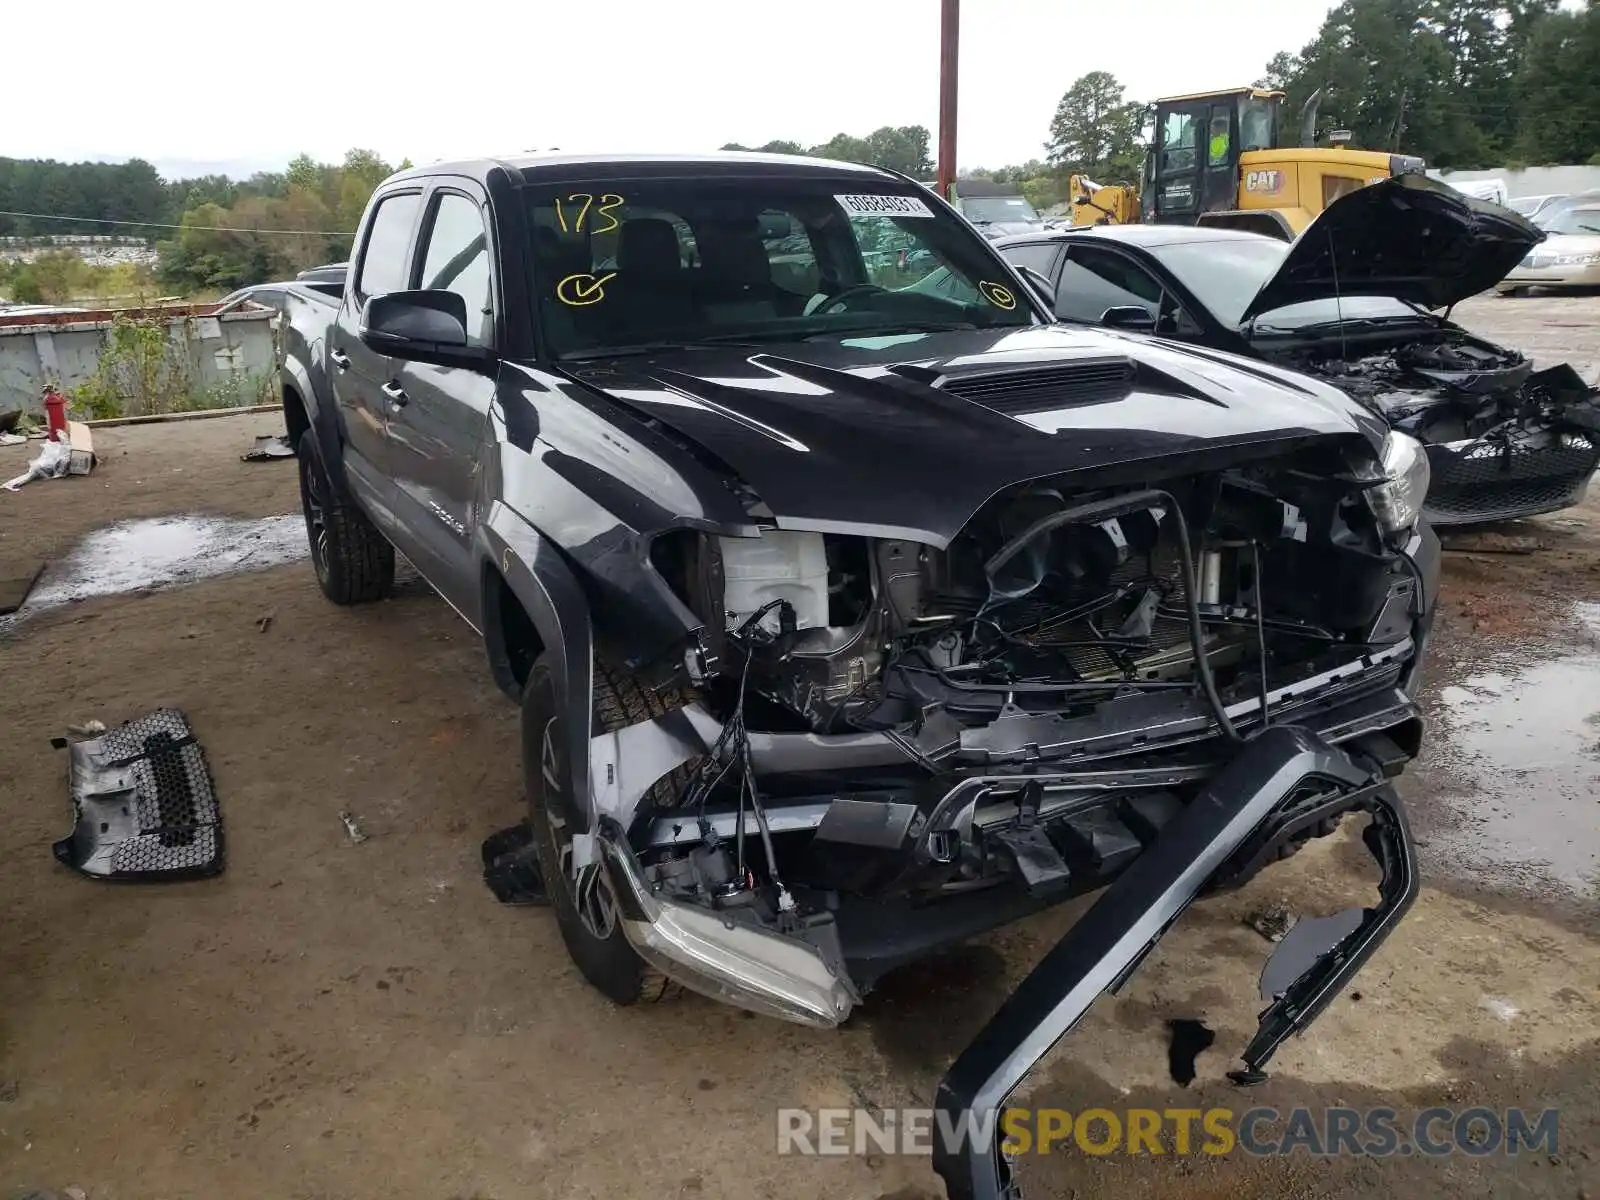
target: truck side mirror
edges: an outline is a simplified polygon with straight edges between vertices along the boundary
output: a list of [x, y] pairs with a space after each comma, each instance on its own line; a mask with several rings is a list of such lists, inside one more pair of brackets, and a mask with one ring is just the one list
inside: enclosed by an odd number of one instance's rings
[[1101, 314], [1100, 323], [1108, 327], [1148, 333], [1153, 333], [1156, 329], [1156, 316], [1146, 308], [1136, 305], [1111, 306]]
[[363, 307], [359, 333], [362, 341], [375, 351], [401, 358], [419, 358], [452, 353], [459, 355], [468, 351], [465, 300], [460, 294], [444, 290], [412, 290], [373, 296]]

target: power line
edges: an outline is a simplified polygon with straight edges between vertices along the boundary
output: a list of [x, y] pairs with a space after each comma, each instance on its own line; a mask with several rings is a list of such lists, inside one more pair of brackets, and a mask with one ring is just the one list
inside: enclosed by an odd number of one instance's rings
[[7, 210], [0, 210], [0, 216], [20, 217], [44, 220], [165, 229], [264, 234], [287, 236], [314, 236], [345, 237], [354, 236], [354, 231], [291, 230], [191, 225], [78, 217]]

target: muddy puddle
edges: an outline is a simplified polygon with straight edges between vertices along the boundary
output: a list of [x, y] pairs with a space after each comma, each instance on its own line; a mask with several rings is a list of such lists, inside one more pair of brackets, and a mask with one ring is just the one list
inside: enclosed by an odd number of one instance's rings
[[249, 520], [194, 516], [125, 521], [95, 531], [83, 539], [67, 557], [51, 563], [12, 621], [76, 600], [162, 588], [239, 571], [266, 568], [306, 557], [308, 552], [305, 525], [299, 514]]
[[1428, 755], [1432, 769], [1444, 768], [1440, 827], [1428, 830], [1425, 857], [1452, 874], [1474, 882], [1539, 894], [1558, 892], [1580, 900], [1600, 900], [1600, 604], [1578, 604], [1571, 613], [1578, 644], [1548, 648], [1542, 656], [1527, 649], [1458, 666], [1433, 705]]

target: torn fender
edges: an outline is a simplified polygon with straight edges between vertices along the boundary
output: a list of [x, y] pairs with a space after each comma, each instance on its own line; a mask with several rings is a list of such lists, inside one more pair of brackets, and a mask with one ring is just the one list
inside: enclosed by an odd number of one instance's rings
[[[564, 795], [568, 820], [578, 834], [589, 834], [595, 827], [589, 766], [592, 713], [594, 642], [588, 602], [578, 580], [558, 550], [508, 506], [496, 501], [479, 527], [477, 539], [480, 555], [504, 580], [529, 617], [551, 664], [562, 703], [567, 708], [559, 727], [566, 743], [563, 749], [572, 774], [571, 794]], [[486, 603], [484, 625], [491, 667], [500, 686], [515, 695], [517, 691], [505, 647], [503, 631], [488, 617]]]
[[[1219, 870], [1232, 861], [1258, 831], [1270, 832], [1273, 818], [1308, 782], [1347, 793], [1353, 805], [1383, 790], [1382, 775], [1302, 728], [1276, 725], [1249, 742], [1101, 896], [1036, 967], [953, 1064], [939, 1085], [936, 1100], [945, 1129], [979, 1129], [988, 1113], [997, 1114], [1031, 1068], [1073, 1027], [1101, 994], [1120, 985]], [[1256, 1072], [1287, 1035], [1302, 1028], [1392, 928], [1415, 894], [1414, 861], [1403, 820], [1393, 830], [1410, 879], [1392, 901], [1388, 885], [1391, 864], [1385, 862], [1385, 899], [1335, 951], [1319, 959], [1307, 987], [1302, 976], [1263, 1016], [1262, 1030], [1245, 1055], [1247, 1067]], [[970, 1138], [958, 1147], [935, 1140], [934, 1165], [953, 1200], [1012, 1200], [1020, 1195], [998, 1146]]]

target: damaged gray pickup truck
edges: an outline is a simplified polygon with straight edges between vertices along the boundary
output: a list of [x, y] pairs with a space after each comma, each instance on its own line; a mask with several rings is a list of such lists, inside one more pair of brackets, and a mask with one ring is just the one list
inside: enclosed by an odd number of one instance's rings
[[[379, 187], [364, 218], [342, 299], [290, 287], [282, 384], [316, 573], [328, 598], [347, 605], [387, 594], [398, 549], [483, 637], [495, 681], [521, 705], [529, 846], [508, 842], [492, 866], [542, 881], [577, 969], [618, 1004], [656, 995], [667, 980], [746, 1008], [814, 1026], [837, 1026], [888, 970], [1072, 896], [1102, 893], [950, 1069], [937, 1102], [952, 1114], [993, 1111], [1101, 993], [1122, 983], [1192, 900], [1250, 877], [1357, 812], [1383, 880], [1370, 907], [1295, 926], [1263, 972], [1264, 1011], [1235, 1078], [1252, 1082], [1284, 1039], [1306, 1028], [1405, 912], [1416, 891], [1414, 852], [1393, 783], [1422, 736], [1415, 690], [1438, 580], [1438, 543], [1422, 518], [1429, 468], [1420, 446], [1329, 384], [1257, 362], [1124, 332], [1057, 326], [1031, 286], [950, 208], [912, 180], [876, 169], [778, 156], [547, 157], [434, 165], [395, 176]], [[1016, 1183], [995, 1145], [974, 1142], [935, 1155], [952, 1196], [1014, 1196]], [[936, 293], [915, 286], [932, 270], [947, 272]]]

